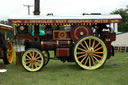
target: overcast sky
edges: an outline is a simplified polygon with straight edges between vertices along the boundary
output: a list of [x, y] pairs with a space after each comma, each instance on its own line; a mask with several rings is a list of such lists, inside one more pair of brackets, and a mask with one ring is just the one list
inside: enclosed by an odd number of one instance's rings
[[[112, 11], [116, 9], [123, 8], [125, 8], [128, 4], [128, 0], [39, 0], [41, 1], [40, 6], [41, 4], [40, 10], [41, 8], [41, 15], [46, 15], [48, 13], [53, 13], [54, 15], [63, 16], [68, 16], [81, 15], [83, 13], [95, 13], [95, 12], [97, 13], [108, 14]], [[17, 15], [22, 16], [27, 15], [27, 8], [22, 5], [26, 4], [25, 5], [29, 4], [33, 5], [34, 4], [34, 0], [0, 0], [0, 19], [6, 19], [10, 16], [15, 16], [13, 15], [19, 16]], [[31, 16], [33, 13], [33, 9], [35, 8], [31, 7]]]

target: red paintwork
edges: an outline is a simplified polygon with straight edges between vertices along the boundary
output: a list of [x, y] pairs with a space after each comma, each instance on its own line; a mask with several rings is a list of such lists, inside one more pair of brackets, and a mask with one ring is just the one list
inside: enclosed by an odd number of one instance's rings
[[35, 37], [33, 36], [25, 35], [19, 34], [21, 35], [16, 35], [16, 38], [20, 39], [29, 40], [34, 40]]
[[59, 30], [54, 30], [53, 33], [53, 40], [71, 40], [70, 33], [70, 31], [61, 30], [63, 31]]
[[70, 55], [69, 52], [69, 48], [57, 48], [56, 53], [57, 57], [65, 57]]
[[104, 40], [103, 40], [105, 43], [107, 47], [108, 53], [108, 57], [112, 56], [111, 55], [111, 43], [116, 40], [116, 34], [114, 33], [104, 32], [102, 33], [103, 35]]
[[[85, 36], [92, 35], [93, 34], [92, 30], [90, 26], [76, 26], [72, 28], [71, 34], [72, 40], [76, 42], [78, 40], [82, 37]], [[83, 35], [81, 35], [82, 32]]]
[[2, 26], [0, 24], [0, 30], [11, 31], [13, 31], [13, 28]]
[[112, 41], [111, 42], [116, 40], [116, 34], [114, 33], [106, 32], [102, 32], [103, 35], [101, 35], [105, 38], [103, 39], [111, 39], [108, 41]]
[[41, 47], [44, 49], [55, 49], [59, 47], [70, 47], [71, 43], [70, 41], [42, 41], [41, 43]]
[[42, 49], [56, 49], [57, 47], [57, 42], [55, 41], [42, 41], [41, 44]]
[[121, 19], [115, 19], [117, 20], [113, 19], [55, 19], [57, 20], [51, 19], [46, 19], [48, 20], [44, 19], [9, 19], [9, 23], [12, 24], [81, 24], [92, 23], [96, 24], [94, 23], [120, 23], [121, 21]]
[[4, 57], [3, 50], [3, 48], [0, 48], [0, 57]]
[[58, 47], [70, 47], [71, 46], [71, 42], [69, 41], [58, 41]]

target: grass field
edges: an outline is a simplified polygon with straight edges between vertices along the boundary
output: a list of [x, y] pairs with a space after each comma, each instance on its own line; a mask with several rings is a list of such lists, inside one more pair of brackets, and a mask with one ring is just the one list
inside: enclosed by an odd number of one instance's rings
[[[108, 60], [104, 66], [103, 68], [97, 70], [89, 71], [85, 70], [81, 70], [75, 63], [62, 63], [61, 61], [57, 60], [51, 60], [47, 66], [43, 68], [40, 72], [27, 72], [21, 67], [23, 66], [16, 66], [15, 63], [11, 64], [7, 66], [6, 66], [8, 71], [7, 72], [5, 76], [5, 80], [6, 79], [3, 83], [0, 83], [0, 85], [128, 85], [128, 53], [116, 53], [116, 55]], [[2, 73], [1, 75], [0, 73], [0, 79], [1, 77]]]

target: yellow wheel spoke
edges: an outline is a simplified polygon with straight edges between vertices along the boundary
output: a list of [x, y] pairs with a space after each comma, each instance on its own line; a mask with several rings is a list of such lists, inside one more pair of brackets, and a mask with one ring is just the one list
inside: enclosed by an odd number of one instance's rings
[[88, 56], [84, 64], [85, 65], [86, 65], [89, 58], [89, 56]]
[[78, 49], [85, 52], [87, 51], [83, 49], [78, 47], [77, 49]]
[[87, 52], [77, 52], [77, 54], [85, 54]]
[[28, 67], [30, 68], [31, 67], [31, 63], [29, 63]]
[[38, 62], [42, 62], [42, 60], [35, 60]]
[[37, 68], [36, 62], [34, 65], [35, 65], [35, 68]]
[[31, 59], [30, 56], [26, 55], [27, 58]]
[[87, 55], [85, 53], [84, 55], [78, 56], [78, 60], [79, 59], [83, 57]]
[[40, 54], [36, 53], [37, 54], [33, 57], [38, 58], [36, 57]]
[[95, 54], [103, 54], [103, 52], [95, 52]]
[[91, 61], [90, 56], [88, 56], [89, 58], [89, 66], [91, 66]]
[[34, 57], [34, 51], [32, 52], [33, 54]]
[[102, 56], [94, 54], [94, 56], [96, 56], [100, 58], [102, 58]]
[[26, 60], [32, 60], [30, 59], [23, 59]]
[[40, 55], [37, 59], [36, 57], [37, 60], [40, 59]]
[[88, 49], [89, 49], [89, 48], [86, 41], [84, 41], [85, 44]]
[[99, 42], [94, 48], [94, 49], [97, 48], [100, 44]]
[[30, 51], [29, 55], [32, 57], [32, 55]]
[[93, 65], [95, 65], [95, 62], [92, 56], [91, 58], [93, 62]]
[[86, 47], [81, 43], [80, 44], [86, 51]]
[[103, 48], [102, 47], [102, 46], [98, 48], [94, 51], [97, 51]]
[[92, 48], [94, 48], [95, 42], [95, 41], [94, 39], [92, 46]]
[[85, 56], [81, 61], [80, 63], [82, 64], [82, 62], [86, 59], [87, 55], [85, 55]]
[[25, 62], [27, 61], [23, 61], [27, 64], [31, 63], [31, 61]]
[[38, 66], [40, 66], [40, 63], [38, 62], [34, 63]]
[[91, 46], [91, 39], [89, 39], [89, 49]]
[[34, 65], [32, 63], [32, 69], [34, 69]]
[[98, 60], [98, 64], [100, 62], [94, 55], [93, 57], [97, 62]]

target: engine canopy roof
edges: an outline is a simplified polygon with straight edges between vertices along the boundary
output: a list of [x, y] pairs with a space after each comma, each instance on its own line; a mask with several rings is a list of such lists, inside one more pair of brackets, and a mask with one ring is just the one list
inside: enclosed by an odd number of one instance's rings
[[12, 24], [69, 24], [84, 23], [120, 23], [122, 18], [121, 17], [120, 15], [92, 15], [76, 16], [44, 16], [38, 15], [34, 15], [32, 16], [16, 17], [17, 16], [13, 17], [10, 17], [9, 19], [9, 23]]

